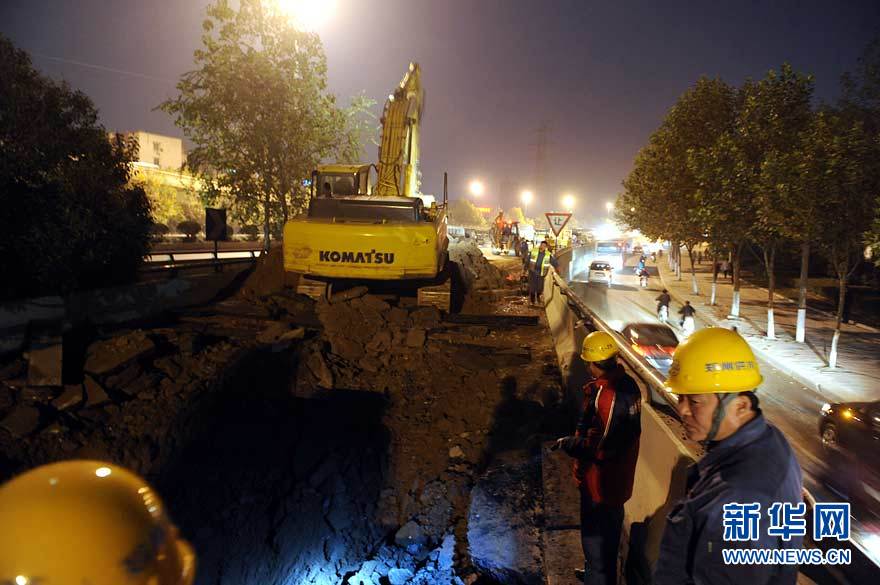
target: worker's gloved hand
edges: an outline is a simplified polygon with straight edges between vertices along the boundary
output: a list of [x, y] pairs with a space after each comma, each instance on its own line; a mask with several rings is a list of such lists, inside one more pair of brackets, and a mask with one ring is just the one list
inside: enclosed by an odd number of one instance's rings
[[552, 450], [562, 450], [571, 456], [573, 450], [579, 441], [578, 437], [572, 436], [568, 436], [557, 439], [556, 443], [553, 445]]

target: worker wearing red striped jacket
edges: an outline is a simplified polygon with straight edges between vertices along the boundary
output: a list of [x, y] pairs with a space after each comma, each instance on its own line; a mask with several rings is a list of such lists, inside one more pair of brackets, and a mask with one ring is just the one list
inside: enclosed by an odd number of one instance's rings
[[583, 409], [575, 435], [559, 439], [554, 447], [560, 448], [575, 459], [574, 474], [581, 496], [581, 535], [585, 561], [584, 570], [577, 569], [576, 573], [587, 583], [593, 585], [617, 585], [617, 560], [624, 513], [623, 505], [631, 497], [639, 446], [641, 393], [636, 383], [618, 362], [617, 344], [611, 335], [603, 332], [593, 332], [584, 339], [581, 355], [594, 379], [585, 385]]

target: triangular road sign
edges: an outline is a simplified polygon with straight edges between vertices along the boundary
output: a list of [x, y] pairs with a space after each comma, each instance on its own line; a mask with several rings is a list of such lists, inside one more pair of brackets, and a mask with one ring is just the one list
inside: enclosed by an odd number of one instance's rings
[[555, 236], [558, 236], [567, 224], [573, 213], [553, 212], [547, 212], [545, 215]]

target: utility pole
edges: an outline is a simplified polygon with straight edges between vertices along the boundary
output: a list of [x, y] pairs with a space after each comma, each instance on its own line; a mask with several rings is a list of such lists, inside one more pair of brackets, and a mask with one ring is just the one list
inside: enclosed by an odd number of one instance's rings
[[535, 164], [533, 178], [534, 187], [536, 194], [536, 198], [544, 197], [544, 204], [546, 209], [550, 209], [548, 206], [547, 194], [548, 195], [546, 183], [547, 149], [549, 142], [549, 136], [551, 132], [549, 121], [544, 120], [539, 127], [535, 130], [536, 140], [533, 145], [534, 149], [534, 160]]

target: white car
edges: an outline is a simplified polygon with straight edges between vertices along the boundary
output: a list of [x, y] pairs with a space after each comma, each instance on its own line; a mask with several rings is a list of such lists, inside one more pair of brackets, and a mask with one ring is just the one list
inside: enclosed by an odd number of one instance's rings
[[604, 282], [610, 287], [612, 283], [612, 279], [613, 269], [610, 263], [603, 261], [592, 261], [589, 267], [587, 280], [589, 284], [595, 281]]

